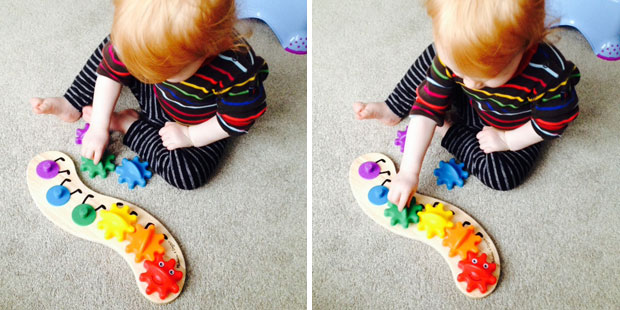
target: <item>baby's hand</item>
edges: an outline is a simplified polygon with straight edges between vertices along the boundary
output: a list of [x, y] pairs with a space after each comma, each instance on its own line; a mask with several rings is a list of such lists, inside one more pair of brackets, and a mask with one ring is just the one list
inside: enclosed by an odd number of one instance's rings
[[103, 130], [95, 128], [91, 126], [85, 135], [82, 142], [81, 153], [82, 156], [88, 159], [92, 159], [94, 164], [98, 164], [108, 144], [109, 140], [109, 132], [103, 128]]
[[167, 122], [164, 127], [159, 130], [159, 135], [161, 136], [163, 144], [167, 149], [171, 151], [178, 148], [190, 147], [194, 145], [193, 144], [189, 136], [189, 127], [178, 124], [174, 122]]
[[485, 126], [476, 136], [479, 142], [481, 148], [485, 153], [489, 153], [501, 151], [506, 151], [510, 149], [505, 139], [505, 131], [494, 128], [495, 127]]
[[419, 176], [414, 173], [400, 173], [399, 171], [392, 181], [390, 185], [390, 189], [388, 195], [388, 200], [394, 204], [398, 206], [399, 211], [402, 211], [409, 202], [410, 198], [414, 195], [417, 190], [419, 180]]

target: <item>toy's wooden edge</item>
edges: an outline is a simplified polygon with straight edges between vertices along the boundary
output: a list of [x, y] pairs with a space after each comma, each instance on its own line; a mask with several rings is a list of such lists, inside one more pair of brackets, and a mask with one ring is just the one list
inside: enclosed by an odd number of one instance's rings
[[[142, 295], [152, 302], [159, 304], [169, 303], [177, 298], [183, 290], [187, 274], [186, 263], [180, 246], [167, 228], [155, 217], [141, 208], [131, 203], [93, 191], [82, 182], [77, 171], [77, 167], [71, 157], [64, 153], [56, 151], [48, 151], [36, 155], [29, 161], [27, 171], [27, 182], [29, 191], [37, 207], [46, 218], [66, 232], [83, 239], [107, 246], [123, 257], [132, 271], [139, 290]], [[42, 160], [53, 160], [61, 157], [66, 160], [59, 164], [61, 170], [69, 170], [71, 181], [63, 185], [70, 190], [80, 189], [82, 195], [93, 195], [92, 201], [102, 202], [109, 207], [113, 203], [122, 203], [138, 214], [136, 223], [144, 226], [149, 222], [155, 225], [157, 233], [163, 233], [167, 237], [162, 244], [166, 251], [164, 255], [169, 258], [174, 258], [177, 264], [175, 268], [183, 273], [183, 277], [177, 283], [179, 290], [176, 294], [171, 292], [164, 300], [160, 299], [157, 293], [146, 294], [147, 283], [139, 281], [140, 274], [146, 271], [143, 265], [144, 260], [139, 263], [135, 263], [135, 254], [124, 251], [128, 241], [119, 242], [114, 239], [104, 240], [103, 231], [97, 230], [100, 235], [96, 238], [89, 235], [79, 234], [77, 224], [74, 229], [69, 229], [66, 224], [69, 220], [59, 220], [45, 209], [50, 206], [45, 202], [45, 191], [37, 191], [42, 182], [58, 185], [62, 182], [63, 178], [60, 174], [53, 178], [41, 181], [36, 172], [36, 167]], [[95, 226], [100, 219], [98, 213], [96, 218], [90, 226]], [[71, 202], [72, 198], [67, 204]]]
[[[396, 168], [394, 162], [386, 155], [379, 153], [369, 153], [357, 157], [352, 163], [349, 172], [349, 182], [356, 201], [365, 214], [378, 224], [392, 232], [404, 237], [420, 241], [436, 249], [448, 264], [451, 270], [454, 282], [462, 293], [471, 298], [482, 298], [487, 296], [493, 292], [498, 285], [501, 272], [500, 256], [491, 237], [475, 219], [461, 209], [447, 202], [428, 196], [417, 193], [415, 195], [417, 203], [424, 204], [432, 204], [436, 202], [442, 203], [446, 210], [454, 211], [453, 222], [458, 222], [469, 221], [480, 232], [485, 236], [479, 246], [480, 252], [488, 254], [496, 265], [496, 269], [493, 274], [498, 281], [488, 289], [485, 293], [481, 293], [477, 290], [470, 292], [466, 292], [466, 283], [457, 281], [457, 276], [462, 271], [458, 267], [458, 263], [461, 259], [458, 255], [451, 258], [448, 254], [449, 250], [441, 244], [443, 239], [435, 237], [431, 239], [427, 239], [424, 233], [410, 227], [406, 229], [398, 225], [392, 227], [389, 220], [382, 214], [386, 207], [372, 205], [368, 200], [367, 195], [367, 191], [360, 191], [362, 187], [355, 184], [363, 181], [358, 172], [359, 166], [366, 161], [378, 162], [381, 158], [385, 161], [380, 164], [382, 171], [389, 170], [391, 175], [396, 174]], [[378, 185], [388, 177], [383, 174], [372, 181]], [[389, 181], [384, 185], [389, 188]]]

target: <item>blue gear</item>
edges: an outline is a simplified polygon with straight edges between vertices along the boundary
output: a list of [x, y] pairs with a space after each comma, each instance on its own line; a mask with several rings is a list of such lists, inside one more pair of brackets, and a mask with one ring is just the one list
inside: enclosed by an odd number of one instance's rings
[[456, 185], [463, 187], [465, 178], [468, 178], [469, 174], [468, 172], [463, 170], [464, 163], [457, 164], [453, 157], [449, 162], [439, 161], [439, 168], [434, 170], [434, 175], [437, 176], [437, 185], [446, 184], [448, 190], [450, 190]]
[[144, 188], [146, 184], [146, 179], [151, 179], [152, 173], [147, 170], [148, 162], [140, 162], [139, 158], [137, 155], [133, 160], [129, 160], [123, 157], [121, 166], [116, 167], [115, 173], [119, 174], [118, 184], [127, 183], [129, 188], [133, 190], [136, 184]]

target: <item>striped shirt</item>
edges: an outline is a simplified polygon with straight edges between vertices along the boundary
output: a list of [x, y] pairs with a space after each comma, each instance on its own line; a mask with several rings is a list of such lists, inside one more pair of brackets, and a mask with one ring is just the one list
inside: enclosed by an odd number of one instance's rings
[[554, 46], [541, 42], [536, 48], [525, 54], [520, 66], [513, 77], [503, 85], [495, 88], [470, 89], [463, 84], [463, 79], [457, 76], [435, 55], [425, 80], [417, 87], [417, 98], [409, 114], [426, 116], [436, 121], [439, 126], [443, 125], [444, 117], [451, 104], [453, 90], [460, 87], [471, 105], [486, 124], [502, 130], [513, 130], [531, 121], [534, 129], [544, 140], [559, 137], [565, 129], [579, 114], [578, 99], [574, 86], [579, 82], [580, 76], [578, 68], [571, 62], [566, 60]]
[[[266, 94], [262, 83], [268, 75], [268, 67], [264, 59], [254, 54], [250, 47], [246, 53], [237, 53], [233, 51], [226, 51], [207, 61], [200, 67], [194, 75], [183, 81], [176, 83], [166, 81], [161, 83], [152, 84], [152, 88], [161, 107], [171, 118], [180, 123], [187, 125], [196, 125], [215, 117], [222, 128], [232, 136], [244, 134], [266, 110]], [[103, 47], [103, 58], [96, 72], [125, 85], [131, 85], [135, 80], [121, 61], [110, 42]]]

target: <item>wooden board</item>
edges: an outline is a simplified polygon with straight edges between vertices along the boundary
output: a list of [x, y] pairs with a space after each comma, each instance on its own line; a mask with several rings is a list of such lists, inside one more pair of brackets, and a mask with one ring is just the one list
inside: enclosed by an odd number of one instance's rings
[[[30, 193], [41, 212], [51, 221], [64, 230], [80, 238], [99, 243], [112, 248], [125, 259], [134, 274], [139, 290], [146, 298], [155, 303], [167, 303], [175, 299], [182, 292], [186, 275], [186, 264], [179, 245], [167, 229], [155, 218], [144, 210], [124, 200], [103, 195], [93, 191], [84, 185], [81, 181], [76, 170], [74, 163], [70, 157], [60, 152], [50, 151], [36, 155], [29, 163], [27, 170], [27, 182]], [[86, 203], [96, 208], [102, 205], [108, 210], [114, 204], [129, 206], [130, 212], [137, 215], [137, 223], [145, 227], [150, 223], [154, 225], [156, 234], [163, 234], [166, 238], [161, 245], [165, 248], [164, 260], [175, 259], [176, 263], [175, 269], [182, 272], [183, 276], [177, 283], [179, 289], [178, 293], [170, 293], [163, 301], [157, 292], [146, 295], [147, 283], [139, 281], [140, 274], [146, 271], [143, 263], [146, 259], [139, 263], [135, 263], [135, 254], [124, 251], [129, 241], [118, 242], [116, 238], [104, 239], [104, 230], [97, 229], [97, 224], [101, 219], [100, 214], [103, 208], [96, 211], [97, 215], [93, 223], [87, 226], [80, 226], [72, 221], [72, 212], [75, 207], [83, 203], [86, 198]], [[72, 193], [68, 202], [61, 206], [54, 206], [49, 203], [46, 197], [48, 191], [51, 187], [62, 184]], [[38, 164], [46, 160], [56, 161], [60, 168], [60, 173], [54, 177], [49, 179], [41, 178], [36, 171]], [[114, 173], [107, 177], [115, 177]]]
[[[497, 284], [489, 285], [486, 292], [482, 294], [477, 288], [470, 292], [466, 291], [467, 283], [457, 281], [457, 275], [463, 271], [457, 266], [461, 258], [457, 255], [449, 258], [449, 248], [442, 245], [443, 240], [437, 236], [428, 239], [425, 231], [418, 230], [416, 224], [412, 224], [406, 229], [400, 225], [392, 226], [389, 218], [384, 215], [387, 204], [379, 206], [373, 204], [369, 201], [368, 194], [370, 189], [385, 182], [384, 186], [389, 188], [390, 178], [396, 175], [396, 169], [394, 163], [385, 155], [378, 153], [369, 153], [356, 158], [350, 167], [349, 181], [356, 200], [364, 212], [373, 220], [385, 228], [399, 235], [419, 241], [429, 245], [439, 252], [446, 261], [452, 272], [453, 278], [460, 291], [470, 298], [482, 298], [493, 292]], [[496, 264], [496, 269], [492, 274], [499, 280], [500, 273], [500, 258], [496, 248], [489, 235], [479, 223], [459, 208], [442, 200], [416, 193], [415, 196], [417, 204], [432, 205], [438, 202], [444, 205], [444, 209], [453, 211], [452, 223], [468, 221], [475, 228], [475, 232], [482, 232], [483, 238], [478, 246], [480, 253], [487, 253], [487, 262]], [[369, 161], [378, 162], [382, 172], [389, 171], [389, 173], [381, 173], [375, 178], [370, 180], [362, 178], [359, 173], [359, 169], [362, 164]]]

